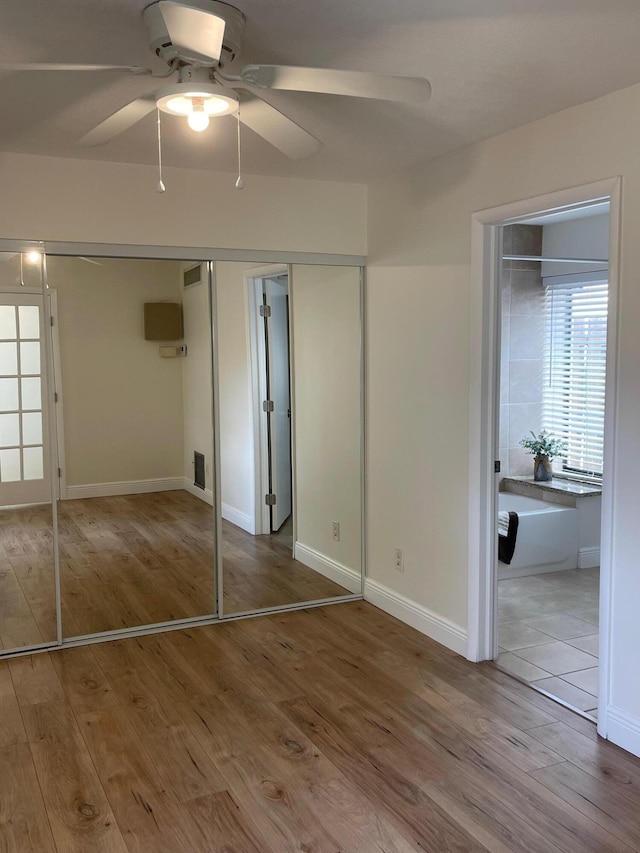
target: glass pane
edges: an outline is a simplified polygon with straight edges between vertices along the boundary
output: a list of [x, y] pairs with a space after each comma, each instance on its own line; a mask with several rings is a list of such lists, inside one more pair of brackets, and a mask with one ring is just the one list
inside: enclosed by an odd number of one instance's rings
[[40, 310], [38, 306], [19, 306], [19, 327], [21, 339], [40, 339]]
[[0, 447], [14, 447], [20, 444], [19, 421], [19, 414], [0, 414]]
[[20, 371], [22, 375], [41, 374], [40, 353], [40, 346], [39, 342], [20, 343]]
[[17, 337], [16, 314], [14, 306], [0, 305], [0, 339], [16, 339]]
[[18, 396], [18, 378], [0, 378], [0, 411], [17, 411], [19, 407]]
[[17, 375], [18, 371], [17, 366], [17, 343], [0, 343], [0, 375]]
[[25, 378], [21, 380], [22, 394], [22, 410], [38, 410], [42, 409], [41, 379], [39, 378]]
[[22, 445], [29, 445], [42, 444], [43, 440], [42, 417], [42, 412], [26, 413], [22, 417]]
[[0, 450], [0, 481], [4, 483], [20, 481], [21, 477], [20, 472], [20, 451], [15, 448], [10, 450]]
[[[175, 470], [189, 478], [189, 490], [89, 498], [84, 502], [71, 500], [58, 503], [61, 591], [64, 609], [64, 636], [82, 635], [144, 624], [199, 617], [216, 612], [214, 513], [205, 491], [192, 485], [196, 479], [193, 452], [204, 455], [204, 490], [212, 489], [211, 358], [211, 331], [208, 288], [204, 281], [178, 292], [186, 270], [200, 271], [200, 264], [164, 260], [102, 259], [100, 267], [77, 258], [50, 258], [49, 275], [59, 294], [59, 343], [66, 400], [66, 448], [69, 475], [82, 463], [84, 483], [127, 482], [141, 477], [160, 478]], [[151, 299], [183, 303], [184, 342], [190, 355], [182, 364], [159, 358], [157, 344], [141, 341], [142, 305]], [[46, 448], [45, 479], [50, 475], [47, 421], [54, 414], [43, 415], [43, 439]], [[42, 375], [42, 396], [48, 401], [47, 377]], [[91, 530], [109, 532], [91, 539]], [[88, 535], [78, 536], [79, 525]], [[123, 524], [112, 523], [117, 514]]]
[[36, 480], [43, 479], [43, 447], [31, 447], [23, 449], [23, 467], [24, 471], [23, 476], [23, 480]]
[[[247, 289], [245, 265], [235, 262], [216, 262], [221, 502], [233, 512], [223, 512], [221, 545], [224, 581], [224, 614], [350, 595], [361, 591], [360, 348], [360, 268], [293, 265], [290, 277], [286, 266], [276, 265], [253, 276]], [[252, 417], [262, 407], [252, 390], [252, 352], [257, 355], [259, 381], [272, 404], [269, 416]], [[257, 476], [265, 485], [264, 494], [275, 493], [276, 501], [266, 512], [256, 511], [248, 494]], [[250, 323], [249, 302], [271, 306], [267, 341], [263, 324]], [[268, 447], [268, 478], [252, 462], [249, 450], [256, 441]], [[296, 501], [292, 498], [292, 475], [297, 483]], [[237, 554], [251, 554], [251, 561], [239, 558]]]

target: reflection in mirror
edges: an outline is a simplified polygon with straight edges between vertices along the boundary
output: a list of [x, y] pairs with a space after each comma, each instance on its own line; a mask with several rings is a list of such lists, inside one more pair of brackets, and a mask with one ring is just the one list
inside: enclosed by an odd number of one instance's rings
[[271, 264], [263, 267], [238, 262], [217, 262], [216, 271], [217, 356], [220, 422], [223, 594], [224, 615], [361, 593], [361, 449], [360, 268]]
[[58, 437], [62, 474], [58, 509], [63, 633], [69, 637], [215, 614], [214, 527], [212, 504], [211, 354], [207, 265], [194, 262], [93, 258], [49, 257], [48, 283], [58, 302], [55, 330]]
[[35, 253], [0, 253], [0, 648], [5, 651], [56, 642], [57, 637], [51, 465], [49, 395], [45, 357], [45, 323], [48, 316], [43, 288], [42, 255]]

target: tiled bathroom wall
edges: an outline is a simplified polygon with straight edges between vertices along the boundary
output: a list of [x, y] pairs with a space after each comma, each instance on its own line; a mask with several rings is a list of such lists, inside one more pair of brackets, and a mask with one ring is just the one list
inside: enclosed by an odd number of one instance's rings
[[[544, 329], [544, 294], [540, 262], [502, 261], [502, 329], [500, 397], [500, 457], [503, 476], [531, 475], [533, 471], [533, 457], [519, 446], [520, 439], [532, 430], [537, 433], [541, 430]], [[542, 226], [528, 225], [512, 225], [504, 228], [504, 254], [542, 255]]]

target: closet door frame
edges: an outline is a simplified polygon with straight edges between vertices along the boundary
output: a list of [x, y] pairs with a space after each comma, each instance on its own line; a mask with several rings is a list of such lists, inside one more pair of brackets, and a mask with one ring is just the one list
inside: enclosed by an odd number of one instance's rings
[[[216, 582], [216, 611], [208, 615], [109, 631], [70, 638], [64, 638], [61, 606], [60, 568], [57, 502], [59, 498], [58, 490], [52, 490], [53, 533], [57, 628], [56, 641], [8, 651], [0, 650], [0, 659], [53, 650], [212, 624], [223, 621], [363, 599], [366, 572], [365, 503], [365, 385], [364, 381], [365, 347], [365, 256], [351, 255], [193, 247], [179, 247], [4, 239], [0, 237], [0, 253], [37, 251], [43, 254], [43, 294], [49, 293], [46, 275], [46, 255], [56, 256], [189, 261], [198, 260], [207, 266], [210, 305], [213, 411], [213, 451], [215, 491], [213, 521], [216, 538], [216, 564], [212, 568]], [[223, 590], [221, 552], [220, 460], [218, 420], [217, 334], [215, 316], [215, 281], [214, 264], [216, 260], [249, 262], [258, 265], [270, 263], [360, 267], [360, 368], [361, 382], [360, 401], [361, 423], [360, 447], [361, 463], [361, 525], [362, 583], [361, 592], [333, 598], [279, 606], [224, 616], [222, 609]], [[50, 324], [45, 323], [46, 365], [51, 412], [55, 412], [55, 398], [54, 343]], [[60, 465], [57, 418], [53, 415], [49, 420], [52, 483], [58, 483], [57, 469]]]

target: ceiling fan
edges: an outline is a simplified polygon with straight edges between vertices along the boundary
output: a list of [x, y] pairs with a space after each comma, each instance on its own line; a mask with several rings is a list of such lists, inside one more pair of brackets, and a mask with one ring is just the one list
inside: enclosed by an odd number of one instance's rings
[[42, 71], [93, 72], [108, 71], [175, 80], [123, 106], [82, 137], [78, 144], [89, 146], [105, 144], [127, 130], [155, 109], [185, 117], [194, 131], [202, 131], [208, 126], [210, 117], [237, 112], [239, 120], [290, 158], [301, 158], [313, 154], [323, 145], [320, 141], [257, 95], [256, 89], [273, 89], [322, 93], [405, 102], [426, 102], [432, 89], [427, 79], [325, 69], [270, 65], [246, 65], [236, 76], [223, 71], [239, 54], [245, 21], [244, 13], [232, 6], [218, 0], [156, 0], [144, 9], [142, 17], [149, 31], [151, 52], [168, 64], [167, 72], [159, 74], [139, 66], [91, 65], [47, 63], [22, 63], [0, 64], [0, 71]]

